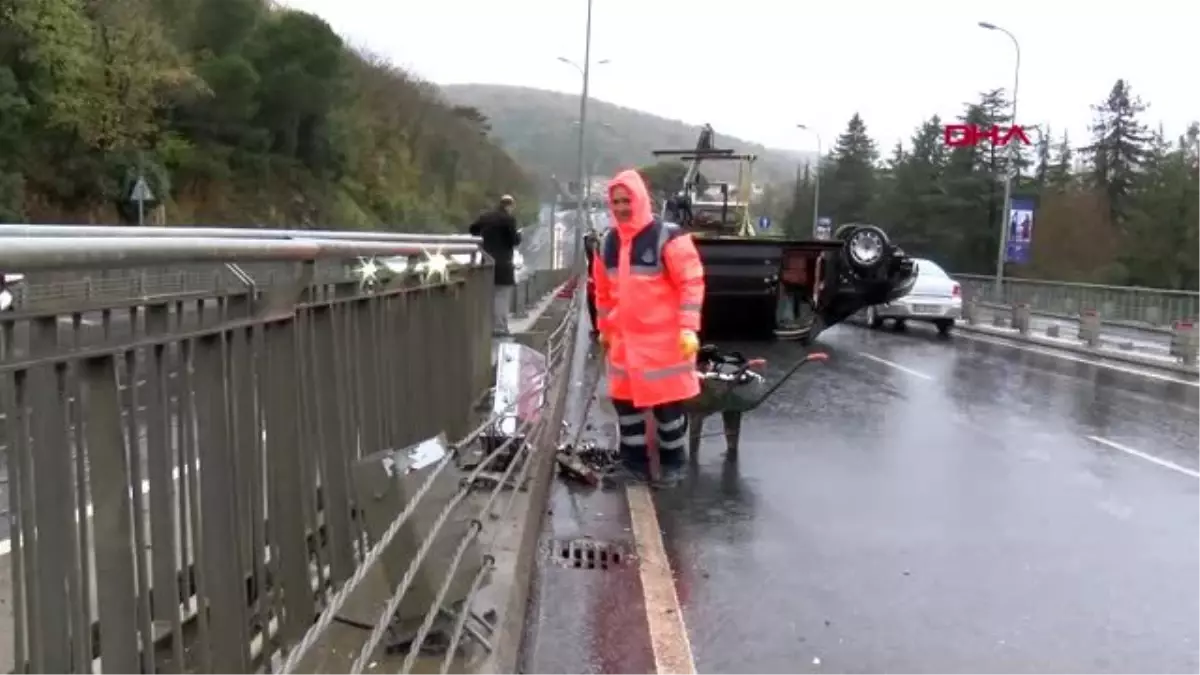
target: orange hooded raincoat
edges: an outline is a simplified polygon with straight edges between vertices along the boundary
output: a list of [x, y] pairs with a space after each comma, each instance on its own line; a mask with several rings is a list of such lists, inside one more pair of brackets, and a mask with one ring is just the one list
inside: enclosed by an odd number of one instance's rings
[[704, 269], [691, 237], [675, 225], [663, 223], [653, 216], [651, 200], [640, 174], [633, 169], [620, 172], [609, 184], [609, 193], [618, 185], [628, 189], [632, 199], [632, 218], [624, 223], [611, 214], [614, 226], [605, 234], [595, 254], [593, 269], [598, 329], [608, 344], [607, 376], [611, 398], [626, 400], [641, 408], [689, 399], [699, 394], [699, 382], [695, 372], [694, 357], [685, 356], [680, 345], [682, 330], [699, 331], [704, 290]]

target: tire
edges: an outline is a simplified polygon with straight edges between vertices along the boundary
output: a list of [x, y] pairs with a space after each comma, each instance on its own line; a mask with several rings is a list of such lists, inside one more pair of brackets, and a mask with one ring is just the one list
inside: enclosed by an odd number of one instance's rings
[[939, 336], [946, 337], [950, 335], [954, 324], [953, 320], [942, 319], [934, 322], [936, 328]]
[[882, 328], [884, 322], [883, 318], [879, 316], [874, 306], [872, 306], [867, 308], [866, 316], [866, 320], [869, 327], [873, 329], [878, 329]]
[[895, 319], [893, 324], [896, 331], [901, 332], [906, 330], [907, 328], [906, 320], [902, 319]]
[[[889, 252], [891, 248], [890, 242], [885, 232], [880, 228], [869, 225], [856, 226], [846, 233], [843, 240], [843, 258], [850, 267], [859, 276], [871, 276], [885, 265], [890, 257]], [[877, 256], [872, 260], [862, 260], [855, 253], [860, 242], [869, 245], [865, 248], [874, 252]]]
[[849, 236], [858, 226], [858, 225], [851, 223], [839, 225], [831, 237], [836, 240], [845, 241]]

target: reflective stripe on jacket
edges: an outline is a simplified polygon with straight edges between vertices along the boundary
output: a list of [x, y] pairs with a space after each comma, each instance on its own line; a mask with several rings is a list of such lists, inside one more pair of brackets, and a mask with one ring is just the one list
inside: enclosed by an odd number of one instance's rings
[[654, 219], [649, 196], [640, 175], [634, 169], [619, 173], [609, 185], [609, 191], [620, 185], [632, 195], [633, 216], [628, 223], [612, 218], [615, 225], [606, 233], [595, 256], [592, 275], [595, 284], [598, 328], [609, 342], [607, 372], [611, 397], [631, 401], [637, 408], [690, 399], [700, 392], [693, 358], [683, 356], [679, 336], [682, 330], [699, 331], [704, 290], [704, 270], [691, 236], [675, 226]]

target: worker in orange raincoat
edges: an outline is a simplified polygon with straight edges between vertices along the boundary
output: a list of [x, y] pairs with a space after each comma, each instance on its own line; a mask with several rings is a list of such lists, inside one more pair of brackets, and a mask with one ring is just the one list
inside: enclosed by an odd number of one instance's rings
[[646, 439], [645, 410], [653, 410], [662, 463], [678, 463], [685, 455], [687, 417], [681, 403], [700, 393], [695, 364], [705, 284], [703, 266], [691, 237], [675, 225], [661, 222], [653, 216], [650, 197], [639, 173], [633, 169], [620, 172], [609, 184], [608, 195], [613, 225], [604, 235], [594, 255], [593, 268], [599, 338], [607, 349], [607, 376], [609, 392], [618, 415], [621, 453], [626, 462], [639, 463], [646, 461]]

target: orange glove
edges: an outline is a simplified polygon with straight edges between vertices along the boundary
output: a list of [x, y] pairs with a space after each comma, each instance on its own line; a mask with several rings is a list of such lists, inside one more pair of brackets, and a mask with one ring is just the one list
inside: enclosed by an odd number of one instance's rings
[[681, 351], [686, 358], [691, 358], [695, 357], [699, 350], [699, 340], [697, 335], [694, 331], [688, 330], [681, 330], [679, 342]]

